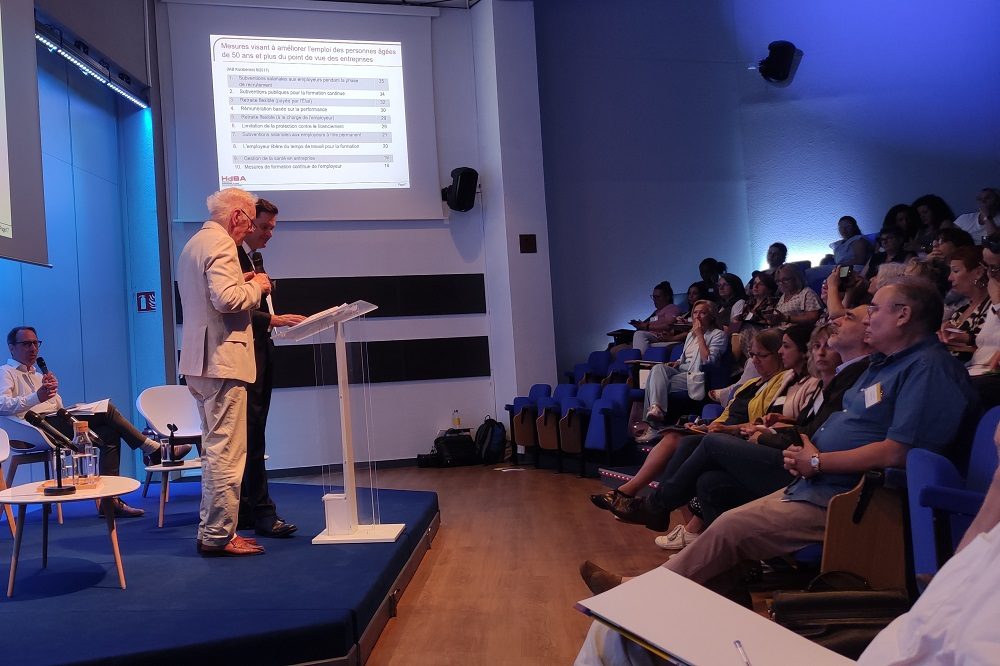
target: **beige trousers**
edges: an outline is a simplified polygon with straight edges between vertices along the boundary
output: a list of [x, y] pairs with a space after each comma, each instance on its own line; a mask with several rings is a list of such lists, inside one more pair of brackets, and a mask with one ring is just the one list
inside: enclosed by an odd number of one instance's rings
[[782, 489], [771, 494], [726, 512], [710, 525], [697, 540], [662, 565], [668, 569], [719, 592], [725, 593], [731, 582], [727, 578], [734, 568], [745, 560], [764, 560], [793, 553], [809, 544], [823, 541], [827, 509], [804, 502], [787, 502], [782, 500], [785, 496]]
[[239, 380], [186, 376], [188, 388], [197, 401], [202, 427], [202, 491], [198, 539], [206, 546], [224, 546], [234, 537], [238, 515], [240, 490], [246, 457], [247, 394], [245, 382]]

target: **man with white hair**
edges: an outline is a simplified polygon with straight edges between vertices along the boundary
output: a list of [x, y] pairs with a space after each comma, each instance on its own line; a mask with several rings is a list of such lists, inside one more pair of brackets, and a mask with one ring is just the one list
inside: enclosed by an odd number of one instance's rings
[[238, 260], [237, 247], [253, 228], [257, 196], [237, 188], [227, 188], [209, 196], [207, 202], [210, 218], [184, 247], [178, 260], [177, 277], [184, 317], [179, 372], [185, 376], [188, 388], [197, 401], [202, 423], [202, 494], [196, 551], [205, 556], [244, 556], [262, 554], [263, 550], [256, 542], [236, 535], [240, 490], [246, 456], [247, 419], [247, 383], [254, 381], [256, 373], [251, 325], [251, 312], [272, 288], [266, 273], [243, 274]]

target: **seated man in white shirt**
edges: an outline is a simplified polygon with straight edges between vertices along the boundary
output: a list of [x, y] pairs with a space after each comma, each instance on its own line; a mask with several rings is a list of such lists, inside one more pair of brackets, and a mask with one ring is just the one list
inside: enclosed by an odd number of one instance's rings
[[[6, 336], [11, 358], [0, 369], [0, 416], [13, 416], [21, 418], [30, 410], [46, 418], [55, 428], [72, 438], [72, 425], [67, 419], [59, 417], [56, 412], [64, 406], [58, 392], [58, 380], [52, 372], [43, 374], [34, 367], [38, 359], [41, 343], [34, 328], [29, 326], [17, 326]], [[118, 475], [120, 468], [120, 442], [123, 438], [132, 449], [140, 449], [150, 458], [147, 462], [159, 462], [159, 444], [145, 436], [121, 415], [115, 406], [109, 401], [106, 413], [78, 416], [79, 420], [87, 421], [101, 440], [98, 444], [101, 452], [100, 469], [102, 475]], [[115, 510], [117, 516], [134, 517], [143, 515], [144, 510], [126, 505], [120, 498], [115, 498]], [[190, 445], [174, 446], [174, 455], [182, 456], [190, 450]]]
[[960, 215], [954, 220], [955, 227], [967, 231], [973, 238], [976, 244], [980, 244], [983, 237], [1000, 231], [1000, 190], [988, 187], [981, 190], [977, 196], [977, 210]]

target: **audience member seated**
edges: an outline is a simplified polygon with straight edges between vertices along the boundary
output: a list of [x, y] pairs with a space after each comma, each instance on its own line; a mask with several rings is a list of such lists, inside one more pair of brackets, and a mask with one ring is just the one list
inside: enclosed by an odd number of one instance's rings
[[[7, 334], [7, 343], [12, 358], [0, 369], [0, 416], [13, 416], [21, 418], [30, 410], [43, 417], [70, 439], [74, 434], [71, 420], [56, 414], [64, 405], [58, 391], [58, 380], [52, 372], [42, 374], [36, 367], [42, 342], [37, 336], [35, 328], [28, 326], [17, 326]], [[88, 422], [101, 441], [97, 443], [100, 450], [99, 470], [102, 475], [117, 476], [120, 471], [120, 447], [122, 438], [133, 449], [141, 449], [144, 454], [159, 457], [159, 444], [145, 436], [123, 417], [109, 400], [106, 412], [77, 416], [78, 420]], [[126, 517], [143, 516], [144, 510], [131, 507], [119, 498], [114, 498], [115, 515]], [[190, 450], [190, 445], [176, 446], [173, 453], [180, 458]]]
[[909, 204], [896, 204], [889, 209], [886, 214], [883, 221], [882, 228], [894, 227], [898, 229], [902, 232], [904, 239], [904, 245], [908, 250], [917, 251], [912, 246], [920, 231], [921, 221], [915, 210]]
[[954, 222], [956, 227], [969, 233], [978, 244], [983, 237], [1000, 231], [1000, 191], [996, 188], [983, 188], [977, 196], [977, 210], [958, 216]]
[[737, 389], [721, 415], [706, 426], [698, 426], [692, 429], [690, 424], [683, 429], [667, 430], [647, 456], [643, 464], [634, 477], [617, 489], [601, 494], [591, 495], [591, 501], [600, 508], [610, 510], [616, 502], [632, 497], [662, 473], [684, 435], [702, 432], [724, 432], [730, 427], [753, 422], [763, 417], [778, 396], [784, 380], [779, 352], [782, 341], [782, 334], [779, 330], [769, 329], [759, 333], [752, 341], [750, 357], [760, 377], [748, 381]]
[[961, 229], [953, 228], [943, 228], [936, 235], [932, 242], [931, 250], [927, 255], [927, 260], [936, 260], [947, 265], [956, 249], [975, 245], [973, 237], [967, 232]]
[[723, 262], [717, 260], [711, 257], [707, 257], [699, 263], [699, 273], [701, 277], [700, 287], [703, 295], [699, 300], [703, 298], [714, 301], [718, 301], [718, 294], [716, 290], [719, 277], [727, 271], [727, 265]]
[[865, 279], [870, 280], [875, 276], [880, 266], [887, 263], [903, 263], [915, 255], [904, 248], [905, 240], [904, 232], [896, 226], [882, 227], [878, 239], [879, 250], [875, 253], [862, 270], [861, 274]]
[[941, 229], [953, 226], [954, 214], [949, 205], [939, 195], [929, 194], [920, 197], [913, 202], [912, 207], [916, 212], [920, 221], [920, 225], [916, 234], [908, 249], [917, 252], [930, 252], [932, 243]]
[[767, 251], [766, 258], [768, 268], [762, 272], [773, 277], [779, 267], [786, 263], [788, 250], [786, 244], [779, 242], [775, 242], [770, 245]]
[[731, 348], [734, 356], [740, 362], [743, 358], [753, 336], [769, 327], [768, 321], [773, 317], [777, 299], [777, 285], [772, 276], [764, 272], [758, 272], [751, 281], [750, 294], [747, 299], [741, 314], [731, 316], [730, 331], [732, 339]]
[[[651, 295], [654, 305], [654, 312], [644, 320], [630, 320], [629, 324], [636, 328], [631, 341], [631, 345], [643, 354], [651, 343], [661, 342], [667, 333], [673, 333], [673, 325], [678, 316], [682, 314], [681, 308], [673, 303], [674, 294], [670, 281], [663, 281], [654, 287]], [[621, 344], [616, 344], [611, 350], [614, 355], [619, 350], [628, 346], [623, 340]]]
[[[786, 448], [783, 462], [793, 481], [788, 487], [722, 514], [695, 542], [668, 560], [663, 566], [731, 598], [750, 600], [736, 571], [743, 560], [757, 561], [787, 555], [823, 539], [827, 505], [832, 497], [853, 487], [866, 470], [905, 466], [907, 452], [915, 446], [947, 455], [952, 441], [979, 418], [979, 409], [966, 372], [935, 337], [944, 305], [937, 291], [923, 280], [905, 278], [878, 291], [865, 319], [866, 338], [874, 351], [870, 366], [843, 397], [843, 410], [832, 414], [812, 437], [802, 435], [800, 444]], [[593, 565], [585, 567], [586, 581], [606, 590], [623, 579]]]
[[[784, 371], [780, 376], [780, 383], [777, 394], [761, 417], [736, 424], [726, 424], [710, 429], [712, 437], [723, 437], [725, 442], [747, 444], [747, 440], [754, 432], [754, 426], [761, 424], [772, 426], [779, 424], [787, 425], [796, 423], [800, 414], [809, 409], [821, 388], [820, 378], [810, 375], [809, 360], [809, 346], [812, 328], [804, 325], [793, 325], [783, 332], [781, 345], [778, 352]], [[669, 511], [688, 501], [694, 494], [685, 490], [661, 505], [655, 499], [647, 502], [644, 498], [621, 498], [611, 507], [615, 516], [626, 522], [645, 524], [650, 529], [662, 531], [669, 527]], [[686, 464], [707, 436], [703, 433], [686, 435], [678, 441], [675, 452], [666, 465], [661, 483], [668, 482], [675, 471]], [[680, 536], [700, 532], [700, 521], [696, 521], [680, 532]], [[677, 545], [666, 539], [659, 545], [666, 548]], [[768, 493], [788, 483], [785, 475], [784, 482], [768, 489]], [[780, 460], [775, 460], [776, 472], [780, 470]], [[658, 489], [653, 497], [663, 497]]]
[[1000, 314], [1000, 237], [1000, 233], [994, 233], [984, 238], [982, 249], [983, 257], [983, 266], [988, 275], [988, 283], [987, 287], [991, 304], [987, 311], [986, 319], [976, 338], [977, 349], [967, 365], [973, 384], [981, 398], [984, 409], [1000, 405]]
[[720, 327], [728, 329], [733, 318], [740, 318], [744, 310], [747, 296], [744, 285], [741, 279], [732, 273], [724, 273], [718, 278], [717, 289], [719, 308], [718, 322]]
[[[843, 315], [846, 311], [856, 306], [869, 303], [874, 290], [869, 291], [872, 284], [857, 273], [852, 272], [845, 278], [840, 278], [840, 267], [836, 267], [827, 277], [822, 286], [820, 295], [822, 301], [826, 306], [825, 314], [820, 318], [820, 323], [825, 323]], [[898, 264], [900, 275], [904, 266]]]
[[954, 292], [961, 296], [965, 304], [958, 308], [942, 325], [938, 334], [939, 338], [960, 361], [969, 362], [977, 345], [977, 338], [986, 319], [991, 303], [988, 288], [988, 276], [982, 264], [983, 254], [982, 248], [978, 246], [960, 247], [951, 255], [949, 281]]
[[862, 234], [855, 218], [851, 216], [842, 216], [838, 222], [838, 231], [840, 235], [840, 239], [830, 244], [831, 249], [833, 250], [832, 261], [824, 259], [823, 264], [832, 263], [839, 266], [849, 265], [854, 266], [862, 266], [868, 262], [872, 255], [873, 249], [867, 238]]
[[822, 307], [818, 295], [810, 288], [806, 286], [804, 276], [798, 265], [785, 263], [777, 272], [777, 283], [781, 293], [769, 322], [773, 326], [785, 324], [799, 324], [814, 325], [819, 318]]
[[700, 281], [691, 284], [688, 289], [686, 298], [687, 308], [684, 314], [677, 317], [674, 321], [670, 331], [664, 333], [661, 342], [680, 342], [686, 339], [692, 323], [691, 315], [695, 303], [702, 300], [716, 301], [716, 295], [714, 287], [710, 293], [706, 288], [704, 282]]
[[[647, 380], [645, 392], [644, 419], [651, 424], [663, 424], [668, 412], [669, 395], [673, 392], [682, 392], [697, 400], [703, 399], [705, 385], [692, 386], [692, 373], [700, 373], [703, 364], [718, 363], [727, 346], [725, 334], [718, 324], [718, 307], [713, 301], [701, 300], [694, 304], [691, 330], [686, 336], [681, 355], [677, 361], [659, 364], [653, 367]], [[648, 442], [655, 436], [656, 427], [652, 425], [645, 434], [636, 441]], [[702, 395], [689, 395], [699, 391]]]

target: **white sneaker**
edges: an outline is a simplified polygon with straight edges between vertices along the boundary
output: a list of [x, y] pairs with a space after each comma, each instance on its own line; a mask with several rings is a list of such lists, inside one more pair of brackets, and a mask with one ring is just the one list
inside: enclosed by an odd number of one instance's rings
[[699, 537], [699, 533], [692, 533], [687, 531], [683, 525], [678, 525], [666, 535], [662, 536], [656, 537], [654, 541], [657, 546], [666, 550], [680, 550], [694, 542]]
[[634, 438], [636, 443], [641, 444], [645, 444], [657, 441], [663, 436], [660, 430], [656, 428], [650, 427], [646, 432], [639, 436]]

